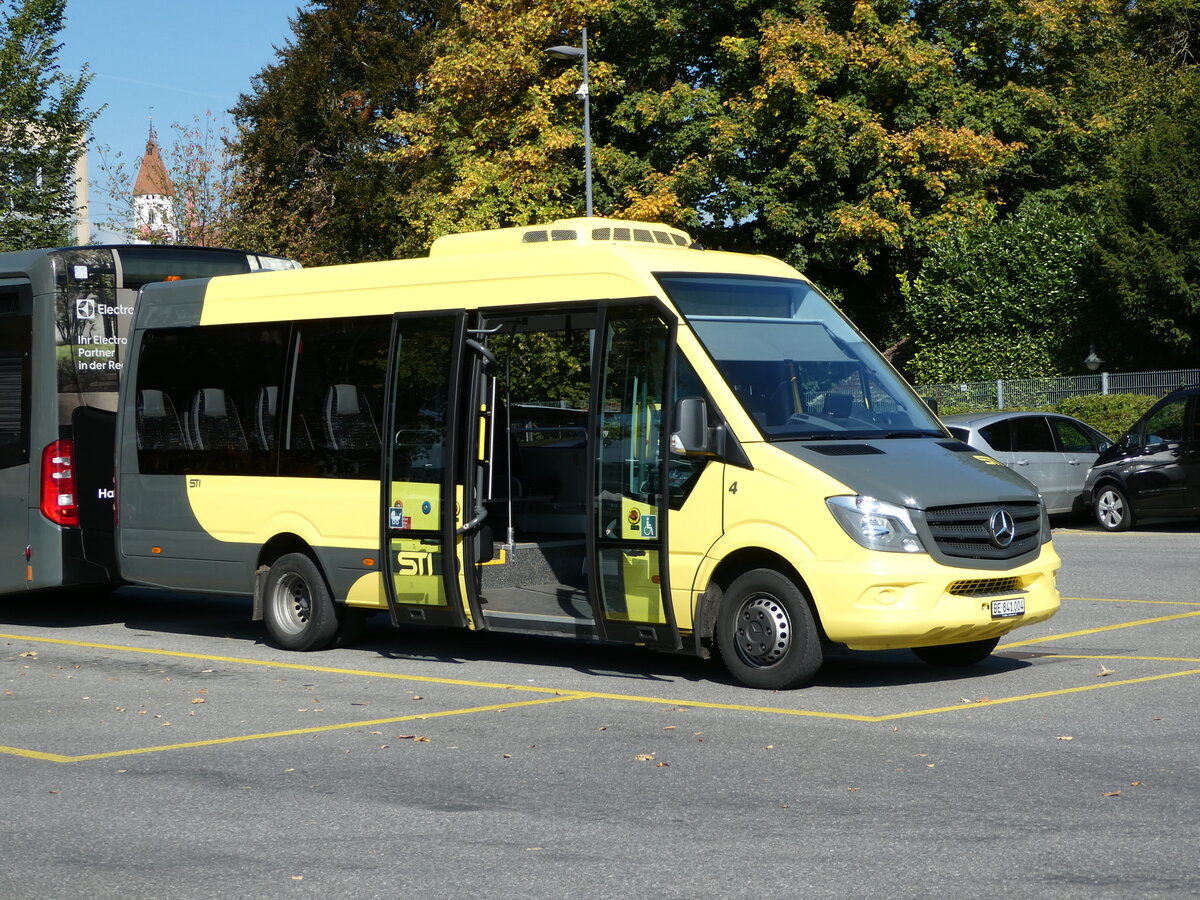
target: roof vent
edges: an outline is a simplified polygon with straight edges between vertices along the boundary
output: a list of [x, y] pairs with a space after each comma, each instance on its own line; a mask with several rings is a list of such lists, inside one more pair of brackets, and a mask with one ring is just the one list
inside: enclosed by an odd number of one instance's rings
[[446, 235], [436, 240], [430, 250], [431, 257], [504, 252], [513, 248], [514, 243], [546, 245], [629, 244], [648, 244], [660, 247], [699, 248], [686, 232], [670, 226], [648, 223], [630, 223], [623, 220], [605, 219], [588, 217], [560, 220], [545, 225], [517, 227]]

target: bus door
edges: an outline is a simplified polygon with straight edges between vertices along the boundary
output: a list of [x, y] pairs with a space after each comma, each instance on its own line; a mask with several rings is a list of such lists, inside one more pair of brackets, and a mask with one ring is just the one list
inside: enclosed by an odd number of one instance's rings
[[30, 447], [32, 325], [28, 281], [0, 280], [0, 529], [6, 549], [0, 560], [0, 592], [15, 591], [26, 587], [27, 560], [24, 551], [30, 539], [28, 527], [31, 506], [37, 508], [36, 484], [31, 485]]
[[469, 624], [463, 605], [459, 531], [462, 523], [463, 491], [453, 463], [461, 432], [462, 355], [464, 343], [465, 314], [395, 314], [388, 363], [381, 521], [383, 572], [388, 605], [395, 624], [417, 623], [454, 626]]
[[592, 602], [601, 638], [632, 642], [678, 650], [681, 644], [670, 601], [667, 558], [668, 478], [667, 418], [676, 332], [653, 305], [608, 306], [602, 310], [600, 336], [594, 355], [592, 413], [594, 468], [591, 521], [589, 525], [589, 564]]

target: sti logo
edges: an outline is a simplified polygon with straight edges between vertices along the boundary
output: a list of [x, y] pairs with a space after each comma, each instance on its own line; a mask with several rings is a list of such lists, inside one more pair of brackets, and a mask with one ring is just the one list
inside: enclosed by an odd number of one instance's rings
[[88, 298], [76, 299], [76, 319], [94, 319], [96, 311], [96, 303], [94, 299]]

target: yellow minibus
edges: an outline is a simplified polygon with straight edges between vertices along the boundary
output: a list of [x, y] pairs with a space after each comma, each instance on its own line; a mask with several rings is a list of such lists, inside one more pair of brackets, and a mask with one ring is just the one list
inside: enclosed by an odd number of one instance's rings
[[792, 267], [769, 257], [703, 250], [679, 229], [598, 217], [441, 237], [427, 257], [146, 286], [138, 303], [119, 407], [117, 554], [124, 579], [168, 588], [248, 596], [274, 644], [307, 651], [350, 639], [365, 616], [386, 611], [395, 625], [432, 625], [626, 643], [720, 658], [736, 680], [761, 688], [790, 688], [811, 681], [830, 649], [910, 648], [931, 664], [968, 665], [983, 660], [1010, 629], [1048, 619], [1058, 608], [1056, 556], [1044, 507], [1031, 483], [952, 437], [906, 383], [822, 293]]

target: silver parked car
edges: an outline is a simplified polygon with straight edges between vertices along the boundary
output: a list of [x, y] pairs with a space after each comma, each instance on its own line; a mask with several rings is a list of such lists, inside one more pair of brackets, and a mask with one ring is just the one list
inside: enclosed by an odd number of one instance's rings
[[1082, 513], [1090, 508], [1090, 498], [1084, 491], [1084, 483], [1089, 470], [1102, 450], [1112, 446], [1113, 441], [1096, 429], [1073, 417], [1054, 413], [1032, 412], [992, 412], [943, 416], [942, 420], [955, 437], [988, 454], [1016, 471], [1037, 486], [1051, 514]]

